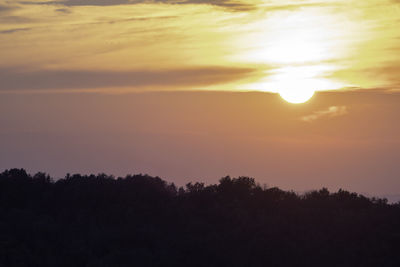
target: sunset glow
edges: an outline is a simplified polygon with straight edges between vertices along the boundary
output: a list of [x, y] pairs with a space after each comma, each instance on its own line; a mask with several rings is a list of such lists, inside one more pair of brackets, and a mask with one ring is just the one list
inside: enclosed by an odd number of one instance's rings
[[[335, 0], [327, 1], [292, 1], [210, 2], [206, 5], [189, 2], [153, 4], [145, 1], [132, 3], [122, 0], [115, 6], [112, 1], [104, 0], [92, 5], [88, 0], [66, 0], [62, 1], [29, 1], [21, 2], [7, 1], [3, 4], [0, 30], [1, 68], [9, 74], [2, 82], [2, 92], [11, 92], [15, 89], [32, 92], [40, 90], [56, 91], [60, 89], [74, 91], [101, 90], [109, 93], [121, 91], [178, 90], [266, 91], [270, 92], [293, 91], [292, 85], [298, 85], [301, 92], [307, 86], [316, 91], [349, 88], [373, 88], [397, 84], [391, 72], [380, 76], [381, 69], [392, 69], [399, 56], [387, 53], [397, 47], [398, 4], [388, 0], [350, 1]], [[100, 83], [90, 82], [73, 84], [49, 82], [60, 72], [88, 74], [103, 71], [108, 82]], [[13, 76], [25, 73], [40, 83], [51, 83], [31, 88], [30, 83], [23, 80], [13, 83]], [[158, 77], [161, 70], [185, 77], [160, 83], [152, 77]], [[129, 72], [147, 72], [141, 79], [130, 78]], [[195, 71], [186, 74], [187, 70]]]

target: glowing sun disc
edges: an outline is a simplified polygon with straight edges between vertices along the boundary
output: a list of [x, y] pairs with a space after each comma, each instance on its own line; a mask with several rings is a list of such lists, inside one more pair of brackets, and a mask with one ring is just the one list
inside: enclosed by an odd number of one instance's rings
[[307, 101], [314, 95], [315, 91], [316, 90], [310, 89], [299, 88], [297, 89], [283, 89], [279, 90], [279, 93], [282, 98], [286, 101], [294, 104], [298, 104], [303, 103]]

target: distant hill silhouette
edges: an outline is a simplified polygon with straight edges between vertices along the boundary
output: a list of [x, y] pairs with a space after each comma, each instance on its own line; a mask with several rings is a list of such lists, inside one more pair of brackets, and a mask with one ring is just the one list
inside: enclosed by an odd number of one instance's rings
[[125, 266], [327, 266], [400, 266], [400, 204], [387, 204], [385, 199], [369, 198], [342, 190], [331, 194], [326, 188], [300, 195], [275, 188], [267, 188], [257, 185], [254, 179], [247, 177], [232, 178], [224, 177], [215, 185], [206, 185], [202, 183], [190, 183], [184, 188], [179, 188], [156, 177], [145, 175], [130, 175], [123, 178], [117, 178], [103, 174], [95, 175], [68, 175], [63, 179], [55, 181], [43, 172], [31, 176], [22, 169], [10, 169], [0, 174], [0, 266], [80, 267]]

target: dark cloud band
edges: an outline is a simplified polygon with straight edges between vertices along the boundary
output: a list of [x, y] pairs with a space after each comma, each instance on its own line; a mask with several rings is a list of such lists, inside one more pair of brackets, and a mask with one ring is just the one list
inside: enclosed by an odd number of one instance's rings
[[59, 1], [46, 1], [38, 2], [24, 1], [19, 3], [25, 4], [48, 5], [55, 4], [67, 6], [101, 6], [124, 5], [132, 4], [153, 3], [178, 4], [205, 4], [217, 6], [226, 8], [235, 11], [244, 11], [253, 9], [255, 6], [251, 4], [245, 2], [228, 0], [185, 0], [181, 1], [173, 0], [155, 0], [151, 1], [147, 0], [63, 0]]
[[1, 82], [0, 87], [0, 91], [19, 90], [73, 89], [118, 87], [132, 87], [155, 86], [159, 87], [202, 86], [212, 85], [241, 79], [249, 76], [257, 70], [243, 68], [205, 67], [206, 68], [186, 69], [180, 69], [153, 71], [127, 71], [123, 72], [103, 71], [87, 71], [65, 70], [53, 70], [23, 71], [12, 69], [0, 69], [0, 78]]

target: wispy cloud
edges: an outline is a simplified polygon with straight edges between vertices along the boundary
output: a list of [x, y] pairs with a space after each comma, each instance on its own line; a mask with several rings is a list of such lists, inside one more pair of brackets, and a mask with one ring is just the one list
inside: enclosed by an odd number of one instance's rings
[[208, 67], [181, 69], [160, 70], [122, 71], [103, 71], [71, 70], [47, 70], [29, 71], [13, 69], [0, 69], [0, 79], [2, 82], [0, 85], [0, 91], [29, 90], [39, 90], [79, 89], [83, 89], [113, 87], [113, 88], [122, 87], [150, 87], [155, 86], [160, 87], [173, 87], [177, 89], [182, 86], [186, 87], [207, 86], [231, 81], [243, 78], [251, 74], [257, 70], [252, 69], [240, 68], [216, 67]]
[[[343, 0], [168, 0], [0, 0], [0, 49], [1, 53], [0, 78], [5, 70], [16, 66], [26, 69], [41, 70], [27, 73], [23, 77], [16, 74], [5, 78], [8, 88], [31, 88], [35, 82], [42, 89], [68, 87], [54, 81], [64, 81], [77, 87], [93, 88], [97, 86], [140, 86], [150, 83], [151, 79], [142, 79], [139, 72], [144, 72], [144, 77], [158, 77], [163, 84], [175, 86], [178, 80], [167, 80], [165, 71], [176, 73], [177, 69], [195, 68], [211, 66], [220, 66], [227, 69], [238, 68], [258, 68], [259, 72], [240, 72], [236, 82], [234, 73], [209, 79], [203, 75], [193, 76], [199, 86], [216, 82], [216, 90], [249, 90], [276, 91], [292, 84], [318, 90], [335, 89], [350, 85], [359, 88], [381, 88], [400, 89], [400, 80], [398, 75], [400, 54], [397, 7], [400, 0], [368, 0], [357, 3], [357, 9], [349, 9]], [[89, 81], [89, 76], [100, 81]], [[3, 79], [0, 87], [6, 87]], [[68, 71], [47, 71], [51, 69]], [[133, 69], [133, 75], [128, 74]]]
[[56, 11], [61, 13], [70, 14], [71, 12], [71, 10], [67, 8], [59, 8], [54, 11]]
[[6, 13], [11, 11], [17, 9], [17, 7], [13, 5], [5, 4], [0, 4], [0, 13]]
[[17, 32], [23, 31], [27, 31], [31, 29], [32, 28], [14, 28], [16, 29], [12, 29], [2, 30], [1, 29], [0, 34], [11, 34]]
[[46, 5], [54, 4], [58, 5], [73, 6], [104, 6], [125, 5], [129, 5], [147, 3], [153, 3], [176, 4], [203, 4], [216, 6], [228, 9], [234, 11], [246, 11], [254, 9], [257, 6], [253, 3], [250, 3], [246, 1], [222, 0], [155, 0], [151, 1], [147, 0], [61, 0], [57, 1], [23, 1], [19, 3], [25, 4]]
[[312, 122], [323, 117], [335, 117], [344, 115], [348, 113], [347, 108], [346, 106], [331, 106], [327, 109], [323, 110], [314, 112], [315, 113], [305, 116], [301, 117], [301, 120], [305, 122]]

